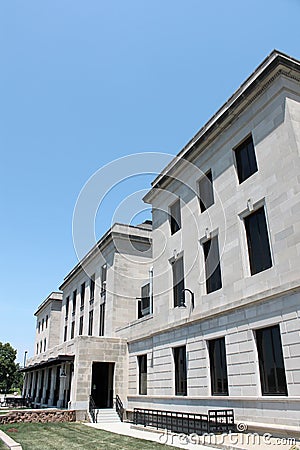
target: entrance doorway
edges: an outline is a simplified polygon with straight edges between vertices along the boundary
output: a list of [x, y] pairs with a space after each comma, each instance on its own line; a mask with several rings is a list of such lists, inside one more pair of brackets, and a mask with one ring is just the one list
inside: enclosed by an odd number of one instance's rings
[[113, 392], [114, 370], [114, 363], [97, 362], [93, 362], [92, 369], [92, 379], [91, 394], [93, 398], [97, 408], [113, 408]]

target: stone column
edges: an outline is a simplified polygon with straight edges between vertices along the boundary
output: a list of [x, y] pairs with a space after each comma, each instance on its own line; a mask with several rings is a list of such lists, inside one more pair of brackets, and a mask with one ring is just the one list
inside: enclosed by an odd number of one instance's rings
[[[64, 407], [64, 393], [66, 381], [66, 376], [62, 377], [60, 377], [60, 384], [59, 395], [59, 399], [57, 403], [57, 407], [60, 408]], [[60, 370], [62, 371], [64, 367], [63, 365], [62, 365]]]
[[41, 383], [41, 370], [38, 370], [37, 373], [37, 389], [36, 389], [34, 402], [37, 403], [39, 403], [41, 399], [39, 398], [39, 394]]
[[26, 397], [28, 389], [28, 385], [29, 373], [25, 373], [24, 375], [22, 391], [22, 396], [23, 398]]
[[34, 371], [32, 373], [32, 380], [31, 387], [30, 396], [34, 402], [35, 390], [35, 386], [37, 373], [38, 372]]
[[50, 393], [48, 402], [48, 406], [54, 406], [54, 393], [55, 389], [56, 375], [56, 367], [53, 367], [51, 373], [51, 380]]
[[41, 404], [45, 404], [46, 400], [46, 394], [48, 382], [49, 372], [49, 368], [47, 369], [45, 369], [44, 379], [44, 383], [42, 393]]

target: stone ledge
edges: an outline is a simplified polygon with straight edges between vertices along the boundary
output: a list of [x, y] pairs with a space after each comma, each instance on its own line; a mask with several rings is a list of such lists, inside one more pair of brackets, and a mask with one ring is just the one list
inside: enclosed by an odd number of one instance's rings
[[15, 441], [9, 436], [4, 432], [0, 430], [0, 439], [9, 449], [18, 450], [22, 450], [22, 448], [21, 444], [20, 444]]

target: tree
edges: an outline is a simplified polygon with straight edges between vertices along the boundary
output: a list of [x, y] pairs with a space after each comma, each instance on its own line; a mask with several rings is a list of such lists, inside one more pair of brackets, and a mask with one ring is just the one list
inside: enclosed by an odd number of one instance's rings
[[16, 358], [17, 352], [8, 342], [4, 344], [0, 341], [0, 392], [9, 392], [13, 388], [16, 390], [22, 386], [22, 381], [23, 377], [19, 370], [19, 364], [15, 362]]

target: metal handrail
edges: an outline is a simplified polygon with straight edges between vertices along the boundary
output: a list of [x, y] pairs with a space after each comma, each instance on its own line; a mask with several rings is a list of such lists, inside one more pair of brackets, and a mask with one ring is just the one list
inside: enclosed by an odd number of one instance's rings
[[116, 396], [116, 404], [115, 402], [116, 410], [117, 414], [118, 414], [121, 421], [122, 423], [124, 419], [124, 407], [122, 402], [119, 396], [117, 394]]
[[159, 429], [168, 429], [174, 432], [187, 434], [194, 433], [200, 434], [213, 432], [216, 433], [233, 431], [235, 427], [234, 422], [234, 413], [232, 409], [226, 410], [209, 410], [208, 414], [192, 413], [188, 413], [175, 411], [155, 410], [150, 409], [134, 408], [134, 412], [133, 423], [136, 425], [150, 426]]

